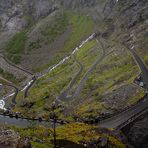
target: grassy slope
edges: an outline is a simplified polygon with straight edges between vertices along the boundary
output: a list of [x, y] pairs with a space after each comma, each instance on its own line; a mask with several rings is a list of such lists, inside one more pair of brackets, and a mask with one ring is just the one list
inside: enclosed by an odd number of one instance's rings
[[[33, 112], [33, 109], [36, 113], [40, 114], [44, 113], [45, 116], [48, 115], [48, 111], [44, 109], [47, 108], [47, 110], [50, 106], [50, 104], [60, 93], [68, 84], [71, 79], [78, 69], [77, 65], [74, 61], [72, 57], [70, 60], [66, 62], [62, 65], [53, 71], [43, 78], [37, 81], [36, 87], [32, 88], [29, 99], [36, 102], [34, 107], [29, 111]], [[94, 41], [90, 41], [92, 42], [88, 42], [85, 46], [80, 49], [80, 54], [79, 56], [81, 57], [83, 53], [84, 48], [87, 52], [91, 47], [95, 46], [96, 42]], [[94, 53], [93, 52], [94, 59], [91, 59], [92, 61], [93, 62], [95, 59], [96, 54]], [[88, 61], [91, 57], [92, 53], [89, 58], [87, 56], [86, 59]], [[91, 65], [92, 64], [91, 61], [89, 64]], [[90, 66], [88, 65], [87, 65], [88, 67]], [[86, 68], [85, 68], [86, 70], [88, 69]], [[66, 74], [66, 78], [65, 76]], [[37, 95], [34, 95], [35, 94]]]
[[[13, 76], [13, 75], [7, 72], [6, 72], [2, 69], [0, 69], [0, 76], [1, 76], [6, 79], [16, 84], [20, 82], [18, 82], [19, 80], [16, 80]], [[22, 80], [20, 80], [20, 81], [21, 81]], [[1, 81], [0, 80], [0, 82], [1, 82]]]
[[59, 35], [63, 34], [66, 30], [68, 25], [69, 25], [68, 22], [68, 17], [66, 13], [65, 11], [65, 13], [57, 15], [56, 17], [55, 15], [55, 21], [51, 24], [46, 26], [46, 27], [41, 29], [41, 31], [42, 35], [46, 37], [48, 42], [50, 42], [50, 43], [54, 41]]
[[25, 53], [24, 52], [26, 42], [27, 38], [27, 34], [30, 29], [34, 24], [36, 22], [34, 22], [32, 17], [28, 15], [25, 15], [24, 18], [26, 20], [28, 24], [26, 28], [21, 31], [17, 33], [10, 39], [8, 41], [5, 46], [5, 54], [7, 58], [13, 62], [13, 63], [18, 64], [21, 62], [21, 54]]
[[[110, 146], [116, 148], [125, 148], [125, 145], [115, 136], [108, 133], [111, 131], [105, 132], [101, 132], [98, 134], [95, 130], [95, 128], [97, 127], [88, 125], [81, 123], [71, 123], [69, 124], [57, 127], [56, 130], [57, 136], [57, 140], [60, 139], [68, 140], [78, 143], [81, 141], [90, 142], [90, 141], [99, 139], [103, 136], [107, 137]], [[31, 141], [32, 145], [36, 148], [52, 148], [53, 146], [51, 142], [52, 139], [53, 141], [53, 129], [49, 128], [45, 128], [45, 127], [40, 126], [38, 127], [31, 127], [23, 129], [12, 127], [10, 127], [21, 135], [21, 137], [26, 138], [31, 137]], [[43, 142], [37, 142], [38, 139]], [[97, 128], [98, 130], [98, 127]]]
[[[105, 59], [100, 65], [98, 65], [96, 69], [92, 74], [88, 80], [85, 88], [82, 93], [83, 98], [87, 98], [84, 103], [79, 105], [77, 109], [75, 110], [75, 114], [80, 115], [78, 116], [82, 117], [98, 116], [102, 110], [106, 109], [101, 101], [104, 94], [111, 92], [115, 89], [120, 88], [121, 84], [127, 85], [132, 83], [134, 78], [136, 77], [139, 71], [137, 67], [133, 62], [131, 57], [127, 50], [122, 47], [116, 43], [114, 41], [111, 36], [110, 40], [106, 41], [110, 45], [117, 45], [113, 47], [116, 51]], [[72, 58], [71, 59], [55, 70], [42, 79], [37, 81], [36, 86], [32, 89], [29, 97], [27, 102], [34, 101], [35, 105], [31, 109], [18, 107], [16, 110], [21, 110], [24, 114], [28, 114], [32, 116], [41, 116], [48, 117], [51, 103], [58, 95], [67, 85], [71, 79], [71, 77], [79, 70]], [[73, 32], [65, 44], [63, 51], [63, 53], [58, 56], [52, 61], [44, 67], [57, 63], [62, 57], [64, 53], [72, 49], [79, 43], [81, 39], [89, 34], [92, 30], [93, 26], [91, 20], [84, 15], [72, 14], [68, 11], [68, 19], [73, 28]], [[90, 52], [91, 48], [96, 46], [96, 41], [91, 41], [82, 48], [76, 55], [78, 59], [82, 62], [85, 68], [84, 72], [78, 80], [74, 88], [76, 87], [78, 83], [86, 72], [96, 59], [100, 56], [100, 52], [97, 50], [93, 50], [93, 52]], [[66, 127], [61, 127], [58, 129], [60, 134], [59, 138], [67, 138], [76, 142], [85, 136], [79, 137], [75, 137], [76, 134], [74, 125], [69, 125]], [[134, 103], [143, 95], [143, 91], [139, 89], [137, 94], [133, 94], [133, 96], [127, 101], [127, 105], [130, 105]], [[19, 131], [23, 135], [28, 137], [33, 135], [38, 132], [34, 133], [34, 129], [27, 129], [26, 132]], [[32, 143], [37, 147], [42, 147], [39, 143], [33, 141]], [[61, 110], [57, 110], [57, 111], [62, 118]], [[76, 132], [77, 131], [80, 132], [80, 127], [76, 127]], [[69, 133], [71, 127], [74, 133]], [[51, 137], [47, 137], [46, 141], [50, 140]], [[40, 134], [34, 136], [41, 139], [43, 137], [37, 137]], [[46, 148], [48, 145], [41, 145]], [[23, 100], [18, 100], [20, 104]], [[145, 60], [147, 61], [147, 56], [145, 56]], [[91, 95], [89, 98], [87, 97], [90, 93]], [[104, 27], [104, 23], [102, 23], [102, 27]], [[88, 129], [85, 126], [84, 129]], [[43, 69], [41, 68], [39, 71]], [[45, 35], [48, 36], [49, 34]]]
[[[108, 40], [102, 41], [107, 45], [114, 46], [113, 48], [109, 48], [108, 51], [113, 49], [117, 51], [110, 55], [100, 64], [98, 66], [88, 79], [80, 98], [86, 99], [86, 104], [88, 103], [87, 100], [90, 99], [92, 101], [89, 101], [90, 105], [80, 105], [76, 111], [76, 114], [83, 115], [83, 116], [88, 115], [88, 110], [93, 110], [96, 112], [91, 111], [91, 114], [96, 114], [97, 115], [100, 111], [104, 110], [104, 107], [100, 101], [105, 94], [111, 92], [116, 88], [119, 88], [122, 81], [126, 85], [131, 84], [133, 80], [138, 72], [138, 70], [131, 60], [130, 54], [122, 47], [114, 42], [112, 37]], [[27, 114], [28, 111], [32, 116], [37, 115], [47, 117], [49, 108], [50, 108], [50, 104], [60, 93], [67, 86], [69, 82], [78, 70], [78, 68], [73, 59], [71, 59], [42, 79], [37, 81], [36, 86], [32, 89], [28, 100], [26, 101], [32, 101], [36, 103], [30, 110], [21, 108], [16, 108]], [[66, 11], [61, 18], [57, 17], [56, 21], [51, 26], [47, 26], [46, 29], [48, 31], [42, 30], [42, 32], [47, 38], [49, 42], [54, 40], [58, 35], [62, 34], [65, 30], [67, 25], [72, 26], [72, 32], [69, 38], [66, 42], [62, 51], [52, 60], [48, 64], [41, 67], [37, 70], [39, 71], [48, 66], [58, 63], [61, 58], [68, 52], [76, 47], [82, 38], [84, 38], [92, 32], [93, 28], [93, 23], [89, 17], [79, 13], [68, 11]], [[91, 41], [84, 46], [76, 55], [78, 59], [84, 66], [84, 70], [81, 76], [77, 81], [72, 91], [76, 88], [81, 79], [87, 71], [93, 64], [100, 55], [102, 51], [101, 46], [96, 44], [96, 41]], [[25, 37], [24, 32], [17, 35], [16, 36], [16, 44], [13, 46], [18, 50], [20, 45], [18, 43], [25, 44], [19, 41], [17, 38], [22, 39]], [[98, 24], [101, 30], [107, 29], [108, 22], [102, 22]], [[132, 101], [129, 100], [129, 104], [134, 102], [138, 99], [133, 94]], [[138, 90], [137, 94], [142, 94], [142, 92]], [[96, 49], [91, 49], [97, 47], [95, 46], [99, 47]], [[22, 97], [21, 93], [19, 98]], [[23, 51], [17, 51], [18, 53]], [[21, 35], [21, 38], [18, 37]], [[87, 96], [90, 95], [90, 98]], [[18, 99], [18, 101], [22, 101]]]
[[[121, 52], [120, 46], [114, 47], [117, 51], [105, 58], [103, 62], [100, 64], [98, 66], [88, 79], [80, 98], [84, 100], [84, 104], [80, 105], [75, 111], [75, 115], [76, 114], [82, 117], [96, 116], [105, 109], [101, 102], [103, 96], [108, 93], [112, 92], [115, 89], [120, 88], [121, 82], [125, 85], [132, 84], [134, 79], [139, 71], [136, 65], [132, 63], [132, 59], [130, 55], [125, 49]], [[40, 80], [38, 80], [36, 86], [32, 89], [30, 94], [29, 101], [34, 101], [35, 104], [29, 112], [30, 114], [35, 115], [47, 117], [49, 113], [50, 109], [50, 105], [52, 102], [68, 84], [69, 82], [78, 70], [79, 69], [72, 58], [66, 62], [62, 65]], [[83, 64], [84, 70], [81, 76], [77, 81], [73, 89], [76, 88], [81, 79], [87, 71], [101, 54], [101, 48], [94, 40], [89, 42], [77, 52], [76, 56], [79, 61]], [[137, 94], [133, 94], [131, 98], [128, 100], [126, 105], [130, 105], [137, 101], [143, 93], [140, 89]], [[59, 116], [63, 117], [60, 110], [57, 110]], [[94, 48], [95, 46], [98, 46], [98, 49]], [[112, 49], [108, 49], [109, 52]], [[90, 95], [90, 98], [86, 97]], [[139, 97], [134, 97], [137, 95]], [[89, 98], [85, 100], [84, 98]]]
[[21, 58], [20, 54], [22, 54], [24, 50], [25, 46], [25, 42], [27, 38], [27, 34], [26, 30], [24, 30], [20, 32], [13, 36], [11, 40], [10, 38], [10, 42], [9, 40], [5, 47], [6, 55], [6, 57], [16, 64], [20, 63]]
[[[77, 69], [78, 68], [76, 64], [74, 64], [72, 58], [70, 61], [54, 71], [45, 78], [42, 80], [37, 81], [37, 85], [32, 90], [29, 99], [29, 101], [36, 101], [35, 105], [31, 111], [31, 113], [35, 112], [39, 112], [39, 114], [43, 114], [42, 112], [43, 110], [45, 114], [45, 108], [49, 108], [47, 107], [51, 105], [48, 103], [47, 105], [47, 102], [49, 102], [48, 98], [50, 98], [50, 101], [54, 100], [56, 96], [58, 96], [60, 92], [69, 82], [69, 81]], [[54, 24], [51, 24], [51, 28], [54, 30], [59, 30], [60, 34], [65, 30], [67, 24], [65, 21], [69, 20], [68, 21], [68, 23], [72, 28], [72, 32], [69, 38], [66, 42], [64, 47], [62, 51], [52, 60], [48, 64], [44, 65], [37, 70], [39, 71], [43, 70], [46, 67], [55, 64], [59, 62], [59, 60], [63, 58], [67, 52], [72, 51], [80, 42], [80, 40], [84, 39], [89, 36], [92, 32], [93, 28], [93, 23], [91, 19], [83, 14], [81, 14], [77, 12], [66, 11], [64, 15], [63, 14], [62, 19], [61, 19], [57, 16], [58, 17]], [[47, 32], [45, 36], [49, 39], [50, 38], [55, 38], [56, 38], [57, 34], [55, 34], [51, 34], [51, 37], [49, 37], [51, 32], [50, 25]], [[90, 43], [89, 43], [87, 48], [93, 47], [95, 43], [94, 41]], [[50, 81], [46, 80], [45, 81], [44, 83], [44, 79], [49, 79], [50, 77]], [[22, 92], [18, 98], [22, 97]], [[61, 22], [62, 23], [57, 25], [57, 22]], [[62, 27], [63, 22], [65, 25], [65, 27]], [[67, 77], [63, 77], [66, 73]], [[65, 70], [64, 74], [61, 72]], [[61, 76], [59, 76], [59, 73], [61, 73]], [[93, 60], [94, 59], [89, 58], [89, 59]], [[55, 79], [56, 77], [56, 81], [55, 83]], [[47, 84], [50, 83], [50, 85]]]
[[66, 55], [71, 51], [79, 44], [81, 40], [85, 38], [93, 32], [93, 29], [94, 25], [91, 18], [79, 12], [70, 11], [66, 11], [62, 16], [62, 18], [58, 18], [60, 17], [58, 16], [54, 23], [48, 26], [47, 26], [41, 31], [45, 36], [49, 42], [53, 41], [66, 30], [68, 26], [72, 27], [72, 32], [69, 37], [67, 41], [64, 43], [64, 47], [60, 47], [62, 48], [60, 52], [52, 59], [44, 65], [36, 69], [36, 72], [42, 71], [42, 70], [55, 64], [56, 63], [57, 63]]

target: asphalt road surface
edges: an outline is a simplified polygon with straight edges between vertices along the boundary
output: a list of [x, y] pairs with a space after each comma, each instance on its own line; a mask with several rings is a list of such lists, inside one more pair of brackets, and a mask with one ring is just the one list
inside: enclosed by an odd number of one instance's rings
[[[111, 128], [117, 128], [123, 124], [128, 121], [130, 122], [130, 120], [132, 121], [131, 119], [144, 110], [146, 110], [148, 107], [148, 97], [145, 97], [145, 99], [123, 112], [115, 116], [100, 122], [99, 125], [100, 127]], [[126, 47], [130, 52], [134, 58], [134, 59], [141, 70], [144, 82], [147, 90], [148, 90], [148, 71], [144, 62], [143, 61], [138, 55], [134, 49], [134, 46], [130, 48], [125, 45], [125, 43], [124, 46], [126, 46]]]

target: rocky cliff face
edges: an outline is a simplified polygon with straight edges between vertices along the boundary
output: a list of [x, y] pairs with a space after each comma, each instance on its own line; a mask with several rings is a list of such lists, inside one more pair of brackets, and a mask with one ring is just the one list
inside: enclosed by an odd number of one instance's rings
[[76, 1], [70, 0], [55, 0], [57, 1], [49, 0], [31, 0], [33, 1], [27, 0], [2, 0], [0, 3], [0, 26], [1, 30], [5, 29], [10, 30], [19, 30], [27, 26], [29, 22], [28, 17], [32, 17], [30, 19], [38, 20], [39, 19], [42, 17], [44, 17], [51, 13], [54, 9], [55, 11], [55, 6], [63, 6], [66, 8], [70, 8], [74, 9], [79, 8], [90, 7], [96, 5], [98, 1], [96, 0], [74, 0]]
[[2, 50], [2, 48], [9, 39], [15, 34], [21, 30], [28, 27], [33, 23], [37, 21], [41, 18], [46, 16], [51, 13], [55, 10], [52, 0], [32, 0], [34, 1], [26, 0], [1, 0], [0, 3], [0, 43], [0, 50]]
[[[94, 6], [97, 2], [97, 0], [74, 0], [76, 1], [70, 0], [55, 0], [57, 1], [49, 0], [31, 0], [33, 1], [27, 0], [2, 0], [0, 3], [0, 47], [0, 51], [3, 51], [3, 47], [5, 47], [5, 43], [7, 43], [12, 36], [24, 29], [29, 28], [27, 27], [32, 26], [34, 27], [36, 23], [43, 18], [47, 17], [48, 16], [54, 11], [59, 8], [62, 7], [73, 9], [79, 8], [90, 7]], [[14, 71], [16, 70], [11, 69], [1, 58], [1, 61], [0, 68], [14, 75]], [[19, 72], [17, 76], [15, 74], [15, 77], [18, 77], [19, 73], [20, 74]], [[50, 17], [48, 21], [49, 23], [50, 21]], [[39, 38], [38, 36], [37, 34], [37, 38]], [[49, 48], [48, 46], [47, 49]]]
[[0, 3], [0, 16], [1, 28], [9, 30], [19, 30], [29, 25], [29, 19], [32, 19], [37, 20], [42, 17], [46, 16], [53, 11], [53, 5], [52, 1], [44, 0], [34, 0], [30, 2], [29, 0], [22, 0], [24, 1], [16, 0], [2, 0]]
[[0, 147], [3, 148], [31, 148], [31, 145], [27, 139], [20, 139], [22, 138], [18, 135], [20, 134], [15, 133], [14, 131], [2, 128], [0, 128]]
[[98, 0], [57, 0], [56, 2], [60, 4], [61, 5], [62, 5], [67, 8], [73, 8], [71, 9], [79, 8], [90, 7], [95, 5], [95, 3], [96, 5]]
[[106, 18], [112, 18], [116, 16], [121, 16], [117, 18], [116, 19], [118, 20], [122, 20], [123, 25], [128, 28], [132, 27], [138, 23], [141, 23], [148, 18], [148, 10], [146, 9], [147, 7], [148, 2], [145, 0], [130, 0], [132, 1], [122, 0], [117, 1], [115, 0], [109, 0], [106, 4], [104, 8], [104, 13]]
[[[131, 37], [134, 42], [136, 42], [136, 45], [143, 49], [145, 48], [146, 44], [147, 43], [143, 44], [144, 43], [146, 38], [147, 38], [148, 24], [148, 8], [147, 10], [148, 5], [148, 1], [146, 0], [129, 0], [131, 1], [125, 0], [121, 0], [117, 1], [115, 0], [111, 0], [106, 3], [106, 4], [103, 11], [105, 19], [109, 19], [113, 20], [114, 24], [116, 27], [116, 29], [120, 29], [123, 34], [126, 33]], [[127, 36], [124, 38], [127, 39]]]
[[72, 9], [88, 7], [94, 6], [97, 2], [97, 0], [74, 0], [76, 1], [70, 0], [55, 0], [57, 1], [49, 0], [31, 0], [33, 1], [27, 0], [1, 0], [0, 5], [0, 31], [1, 33], [0, 38], [0, 42], [1, 48], [3, 44], [4, 46], [5, 41], [7, 40], [17, 32], [29, 26], [30, 24], [35, 22], [42, 18], [46, 17], [56, 9], [60, 7], [61, 6], [66, 8], [70, 8]]
[[[49, 0], [32, 0], [34, 1], [25, 0], [19, 1], [21, 0], [2, 0], [0, 3], [0, 24], [1, 30], [5, 28], [5, 29], [10, 30], [19, 30], [27, 26], [29, 22], [28, 23], [29, 19], [37, 20], [48, 15], [49, 14], [55, 9], [55, 6], [59, 6], [61, 5], [67, 8], [72, 8], [72, 9], [88, 7], [96, 6], [98, 4], [98, 0], [55, 0], [57, 1]], [[116, 22], [121, 21], [119, 26], [129, 28], [133, 27], [140, 22], [144, 22], [148, 17], [147, 3], [148, 3], [146, 0], [140, 0], [142, 1], [137, 0], [133, 0], [129, 1], [125, 0], [118, 0], [120, 1], [114, 0], [108, 0], [106, 4], [103, 11], [105, 18], [118, 18]]]

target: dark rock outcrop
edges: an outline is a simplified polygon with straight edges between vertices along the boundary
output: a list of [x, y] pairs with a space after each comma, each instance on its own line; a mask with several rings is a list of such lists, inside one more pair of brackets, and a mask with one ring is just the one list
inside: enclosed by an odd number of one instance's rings
[[43, 17], [45, 17], [55, 10], [55, 6], [59, 6], [61, 5], [67, 8], [71, 8], [73, 9], [78, 8], [89, 7], [94, 6], [97, 2], [97, 0], [58, 0], [54, 1], [50, 0], [31, 0], [33, 1], [27, 0], [2, 0], [0, 3], [0, 24], [1, 28], [9, 30], [20, 30], [28, 25], [28, 20], [33, 19], [33, 20], [37, 20]]
[[131, 128], [128, 134], [128, 138], [130, 141], [132, 145], [134, 145], [135, 148], [147, 148], [148, 146], [148, 113], [144, 118], [139, 120], [140, 121], [135, 122], [133, 126]]
[[[118, 39], [120, 38], [121, 40], [126, 42], [127, 36], [130, 38], [129, 40], [132, 45], [134, 42], [135, 47], [137, 47], [143, 52], [141, 53], [145, 53], [147, 49], [147, 43], [148, 33], [147, 35], [148, 29], [148, 1], [146, 0], [109, 0], [106, 4], [103, 11], [104, 20], [111, 20], [113, 26], [115, 26], [115, 31], [113, 32], [118, 32], [118, 34], [122, 35], [119, 37], [118, 35]], [[108, 29], [107, 32], [108, 34]]]
[[2, 0], [0, 3], [0, 23], [2, 28], [4, 29], [4, 28], [8, 30], [21, 30], [21, 29], [26, 27], [29, 23], [29, 21], [30, 19], [37, 20], [48, 15], [49, 14], [54, 10], [54, 8], [52, 0], [32, 0], [34, 1], [26, 0], [21, 0], [23, 1], [17, 0]]
[[32, 147], [29, 141], [27, 140], [29, 139], [21, 139], [21, 138], [18, 133], [15, 133], [14, 131], [2, 128], [0, 128], [0, 148], [30, 148]]

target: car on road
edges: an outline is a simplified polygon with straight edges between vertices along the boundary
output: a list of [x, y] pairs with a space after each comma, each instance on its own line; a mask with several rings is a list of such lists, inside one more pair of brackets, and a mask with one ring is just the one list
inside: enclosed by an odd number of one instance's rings
[[144, 87], [144, 82], [140, 82], [139, 85], [140, 87]]

